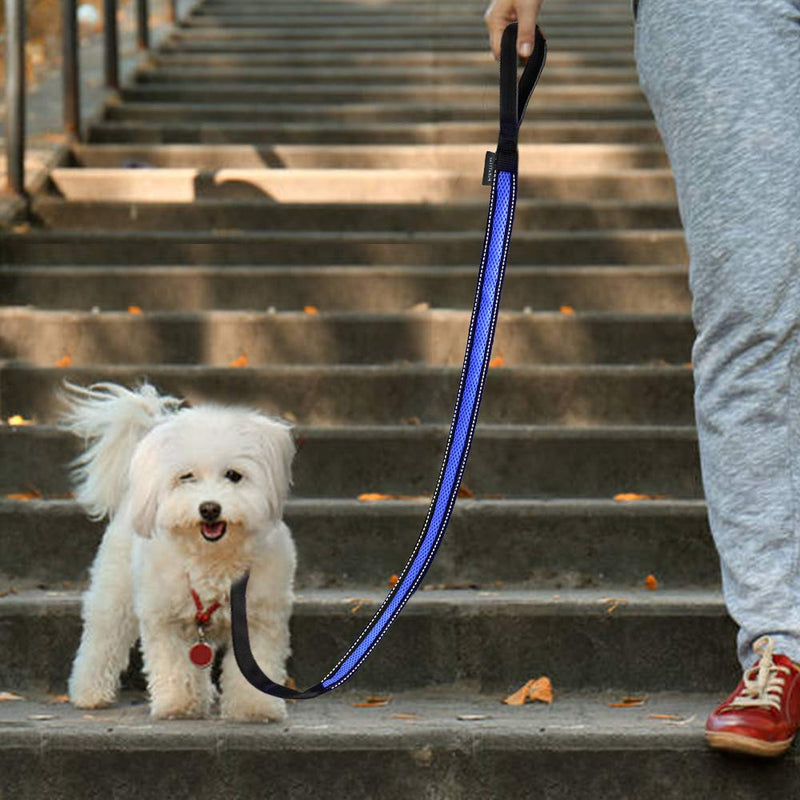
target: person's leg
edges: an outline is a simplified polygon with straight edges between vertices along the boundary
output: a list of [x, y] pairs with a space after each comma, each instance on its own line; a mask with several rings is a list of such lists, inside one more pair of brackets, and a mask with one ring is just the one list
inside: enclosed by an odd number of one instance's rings
[[712, 532], [720, 555], [725, 598], [730, 614], [740, 626], [738, 655], [744, 667], [753, 662], [752, 643], [764, 633], [775, 639], [775, 651], [800, 662], [800, 324], [800, 0], [638, 0], [636, 54], [641, 84], [652, 108], [673, 168], [689, 251], [693, 318], [697, 332], [693, 351], [696, 414], [703, 480]]

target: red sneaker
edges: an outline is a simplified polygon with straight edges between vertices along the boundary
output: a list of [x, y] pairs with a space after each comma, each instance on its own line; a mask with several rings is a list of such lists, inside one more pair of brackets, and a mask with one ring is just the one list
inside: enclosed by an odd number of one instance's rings
[[754, 644], [753, 648], [761, 657], [755, 666], [745, 672], [742, 679], [732, 694], [709, 715], [706, 725], [706, 737], [710, 746], [717, 749], [760, 756], [775, 757], [785, 753], [791, 745], [800, 724], [800, 667], [783, 655], [773, 653], [774, 641], [765, 635]]

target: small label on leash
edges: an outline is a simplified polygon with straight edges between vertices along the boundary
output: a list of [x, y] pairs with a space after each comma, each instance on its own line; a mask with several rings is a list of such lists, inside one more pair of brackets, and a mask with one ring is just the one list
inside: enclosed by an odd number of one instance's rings
[[484, 170], [483, 174], [482, 185], [491, 185], [496, 161], [496, 153], [491, 151], [487, 151], [485, 157]]

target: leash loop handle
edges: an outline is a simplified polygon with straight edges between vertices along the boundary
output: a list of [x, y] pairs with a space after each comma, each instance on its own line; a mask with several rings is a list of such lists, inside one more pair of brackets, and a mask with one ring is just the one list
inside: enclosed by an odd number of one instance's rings
[[500, 67], [500, 129], [496, 156], [489, 171], [491, 191], [485, 238], [458, 393], [439, 479], [419, 539], [399, 579], [360, 636], [323, 680], [305, 691], [299, 691], [277, 684], [262, 671], [254, 657], [250, 645], [247, 616], [247, 591], [249, 572], [232, 584], [231, 591], [231, 617], [233, 648], [238, 667], [246, 679], [256, 688], [270, 695], [288, 699], [310, 699], [329, 692], [350, 678], [366, 659], [398, 616], [425, 576], [441, 543], [454, 507], [471, 446], [491, 354], [513, 221], [517, 187], [517, 146], [519, 129], [531, 96], [544, 66], [546, 55], [546, 40], [537, 26], [534, 51], [517, 83], [517, 24], [513, 23], [506, 28], [502, 37]]

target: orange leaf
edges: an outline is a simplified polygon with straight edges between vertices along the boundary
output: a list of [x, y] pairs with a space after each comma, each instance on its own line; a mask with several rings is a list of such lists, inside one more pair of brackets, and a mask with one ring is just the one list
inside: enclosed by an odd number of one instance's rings
[[26, 501], [42, 498], [42, 493], [34, 488], [26, 492], [12, 493], [5, 495], [10, 499]]
[[230, 366], [236, 368], [246, 367], [249, 366], [249, 358], [243, 353], [229, 364]]
[[539, 701], [549, 704], [553, 703], [553, 694], [552, 685], [550, 679], [546, 677], [541, 677], [533, 682], [529, 690], [528, 697], [531, 702]]
[[393, 499], [393, 495], [380, 493], [363, 493], [358, 496], [358, 500], [363, 502], [378, 501]]
[[363, 702], [351, 703], [351, 707], [368, 708], [383, 707], [389, 704], [392, 700], [392, 696], [368, 696]]
[[666, 499], [666, 495], [657, 494], [651, 495], [647, 494], [629, 493], [620, 493], [615, 495], [613, 499], [620, 502], [626, 502], [644, 500], [662, 500]]
[[621, 698], [618, 702], [608, 703], [606, 705], [613, 708], [626, 708], [642, 706], [647, 702], [648, 698], [646, 695], [641, 697], [633, 696], [626, 696]]
[[134, 305], [129, 305], [127, 311], [128, 309], [128, 313], [133, 314], [142, 314], [142, 311], [141, 307]]
[[645, 583], [646, 587], [650, 590], [656, 590], [658, 587], [658, 581], [656, 577], [652, 574], [648, 574], [645, 579]]
[[405, 720], [419, 719], [419, 714], [393, 714], [393, 718]]
[[462, 484], [459, 488], [457, 495], [458, 498], [473, 498], [474, 494], [467, 486]]
[[649, 718], [653, 719], [662, 720], [681, 720], [684, 718], [680, 716], [672, 714], [650, 714]]
[[551, 681], [547, 676], [543, 676], [537, 679], [531, 679], [518, 690], [511, 695], [505, 698], [502, 702], [509, 705], [520, 706], [528, 702], [540, 701], [549, 704], [553, 703], [553, 693]]
[[503, 367], [506, 365], [505, 361], [502, 355], [497, 355], [490, 360], [489, 365], [490, 368]]
[[574, 308], [570, 306], [566, 305], [562, 305], [559, 310], [561, 314], [574, 314], [575, 312]]
[[397, 584], [399, 580], [399, 576], [397, 574], [393, 574], [390, 576], [389, 583], [391, 587], [393, 587]]
[[55, 362], [54, 366], [60, 368], [72, 366], [73, 362], [72, 358], [69, 354], [65, 354], [62, 358]]
[[0, 692], [0, 702], [15, 701], [21, 701], [25, 699], [23, 697], [12, 693], [3, 691], [4, 692]]
[[66, 694], [51, 694], [50, 697], [49, 704], [65, 704], [69, 702], [69, 696]]
[[303, 308], [304, 313], [309, 314], [317, 314], [318, 312], [318, 308], [314, 306], [310, 305], [308, 305]]

